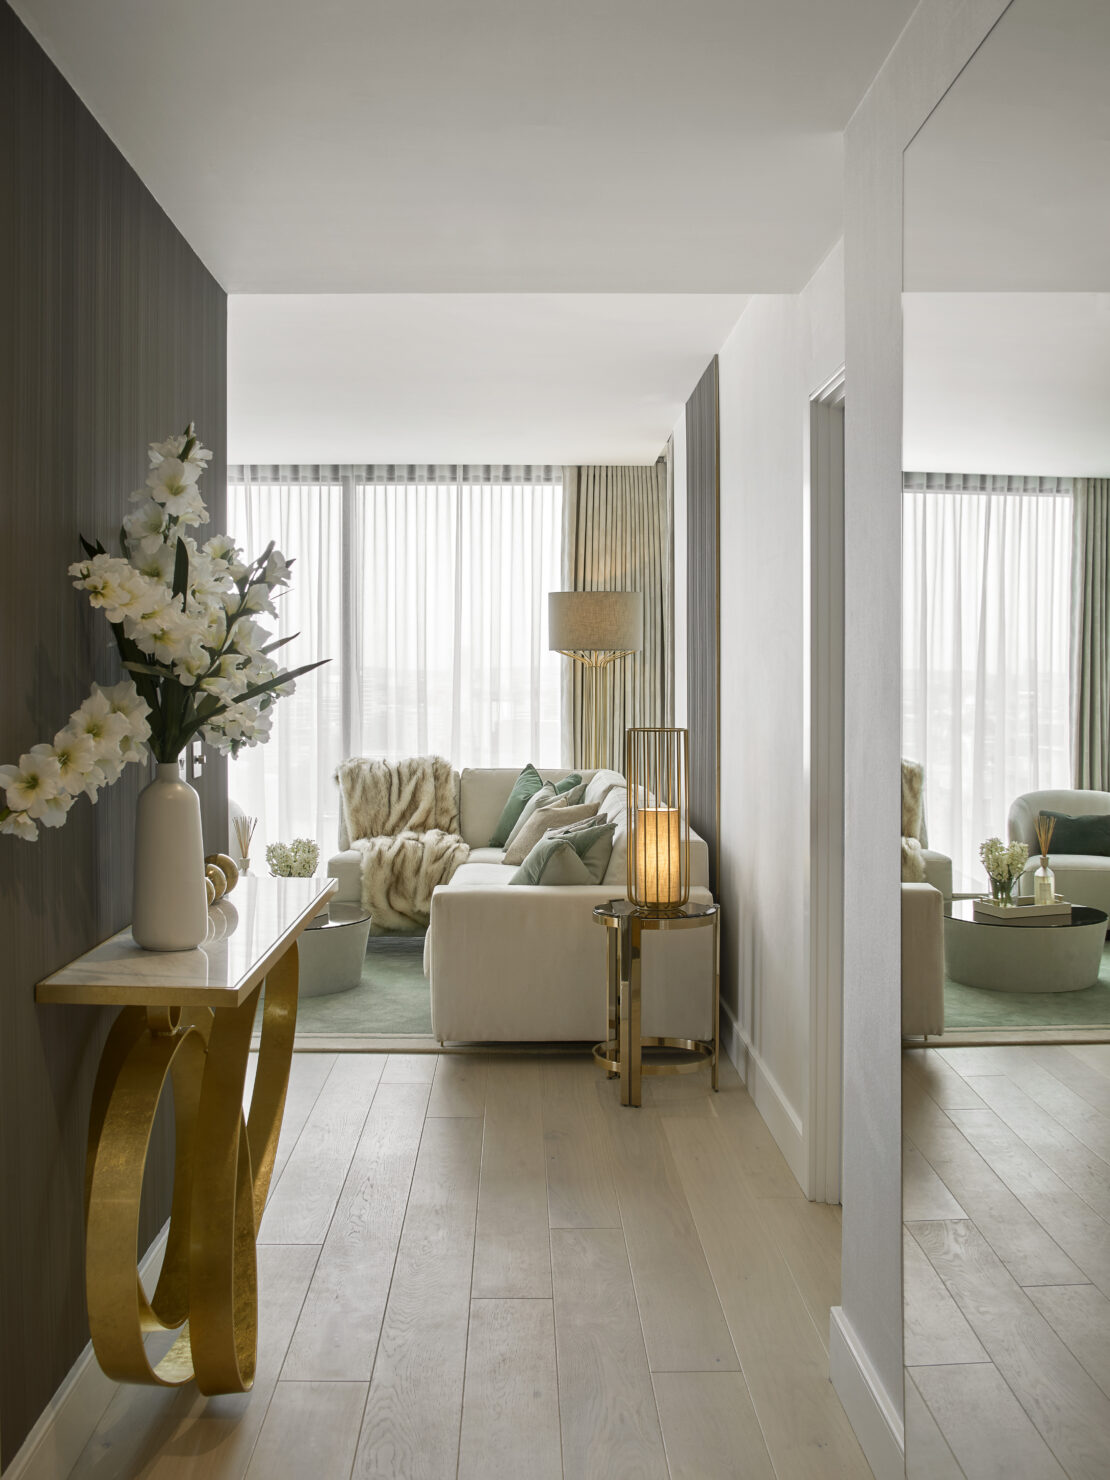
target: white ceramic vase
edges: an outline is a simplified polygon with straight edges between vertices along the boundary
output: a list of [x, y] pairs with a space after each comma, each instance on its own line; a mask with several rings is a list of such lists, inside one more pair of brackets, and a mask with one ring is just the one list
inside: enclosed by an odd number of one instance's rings
[[181, 778], [178, 762], [157, 764], [156, 777], [141, 792], [137, 803], [132, 923], [133, 938], [145, 949], [162, 952], [192, 950], [206, 940], [208, 919], [200, 804], [196, 790]]

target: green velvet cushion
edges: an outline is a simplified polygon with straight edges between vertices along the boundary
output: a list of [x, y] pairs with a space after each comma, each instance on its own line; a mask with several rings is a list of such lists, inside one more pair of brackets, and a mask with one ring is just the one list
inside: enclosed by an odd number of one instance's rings
[[569, 840], [545, 835], [535, 845], [508, 882], [512, 885], [534, 886], [541, 885], [575, 886], [592, 883], [592, 877], [587, 866]]
[[530, 762], [518, 776], [489, 842], [490, 847], [503, 848], [528, 799], [542, 787], [543, 781], [537, 769]]
[[556, 794], [561, 794], [572, 790], [580, 785], [584, 785], [582, 776], [578, 773], [572, 773], [554, 784]]
[[598, 883], [602, 881], [612, 854], [616, 823], [587, 819], [564, 828], [552, 829], [546, 836], [568, 840], [588, 869], [592, 882]]
[[[1073, 816], [1044, 809], [1042, 814], [1047, 818], [1056, 819], [1049, 850], [1050, 854], [1078, 854], [1110, 856], [1110, 815], [1091, 815]], [[1030, 851], [1036, 853], [1035, 844]]]

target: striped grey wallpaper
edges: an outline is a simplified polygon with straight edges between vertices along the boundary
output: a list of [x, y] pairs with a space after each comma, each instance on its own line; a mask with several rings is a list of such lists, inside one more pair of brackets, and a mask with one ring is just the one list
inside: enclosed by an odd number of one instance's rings
[[[145, 444], [195, 420], [217, 455], [204, 483], [215, 526], [222, 526], [225, 506], [226, 296], [8, 6], [0, 2], [0, 542], [6, 574], [0, 593], [0, 759], [7, 762], [56, 731], [96, 679], [113, 682], [119, 673], [108, 628], [69, 585], [65, 566], [79, 555], [78, 532], [113, 542], [130, 492], [145, 478]], [[79, 800], [63, 829], [45, 831], [35, 845], [0, 836], [0, 935], [5, 960], [0, 1001], [0, 1466], [6, 1466], [88, 1340], [83, 1290], [82, 1188], [88, 1111], [95, 1068], [112, 1014], [109, 1010], [35, 1006], [34, 982], [122, 925], [129, 917], [134, 800], [145, 778], [135, 766], [93, 807]], [[166, 1123], [152, 1145], [143, 1233], [148, 1243], [167, 1212], [173, 1127]], [[208, 845], [225, 843], [226, 771], [212, 756], [201, 789]]]
[[688, 724], [690, 733], [690, 802], [692, 826], [709, 844], [711, 887], [716, 895], [719, 875], [720, 671], [719, 590], [719, 453], [718, 362], [715, 355], [686, 403], [687, 477]]

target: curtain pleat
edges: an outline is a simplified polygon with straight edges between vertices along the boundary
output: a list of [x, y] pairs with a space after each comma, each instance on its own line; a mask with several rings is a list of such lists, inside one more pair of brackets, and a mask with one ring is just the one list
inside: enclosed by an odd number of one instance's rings
[[1073, 497], [1073, 576], [1072, 649], [1073, 785], [1080, 789], [1110, 790], [1110, 551], [1110, 478], [1076, 479]]
[[291, 590], [280, 599], [277, 636], [299, 635], [281, 654], [290, 667], [320, 658], [331, 659], [278, 705], [271, 742], [241, 754], [230, 768], [230, 795], [259, 819], [259, 848], [267, 841], [310, 835], [326, 849], [335, 845], [339, 797], [332, 778], [337, 764], [352, 755], [394, 758], [439, 752], [457, 766], [559, 765], [561, 657], [547, 646], [547, 594], [560, 586], [563, 529], [561, 469], [548, 467], [380, 465], [306, 466], [243, 466], [229, 470], [228, 529], [242, 548], [257, 552], [272, 538], [295, 563]]
[[[665, 461], [648, 466], [586, 466], [564, 469], [564, 590], [638, 590], [644, 594], [644, 642], [642, 651], [602, 670], [599, 676], [609, 717], [604, 765], [623, 772], [625, 730], [632, 727], [673, 723], [674, 656], [673, 651], [673, 515]], [[564, 672], [564, 753], [574, 765], [583, 764], [586, 753], [585, 706], [586, 673], [581, 664], [567, 661]]]
[[970, 889], [982, 876], [978, 847], [990, 835], [1006, 836], [1009, 807], [1018, 795], [1032, 790], [1068, 786], [1071, 769], [1070, 642], [1072, 516], [1070, 479], [946, 474], [905, 474], [903, 514], [903, 755], [924, 765], [929, 844], [950, 856]]

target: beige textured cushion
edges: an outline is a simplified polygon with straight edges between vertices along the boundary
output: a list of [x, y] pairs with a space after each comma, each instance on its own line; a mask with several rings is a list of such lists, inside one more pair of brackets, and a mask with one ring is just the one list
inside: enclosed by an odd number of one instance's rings
[[520, 865], [539, 841], [549, 829], [560, 827], [595, 816], [598, 809], [596, 804], [571, 807], [554, 804], [548, 807], [542, 807], [534, 812], [506, 850], [504, 861], [507, 865]]
[[566, 805], [564, 798], [556, 794], [554, 782], [549, 781], [544, 783], [536, 793], [527, 800], [516, 823], [512, 827], [502, 847], [507, 851], [512, 845], [517, 835], [533, 814], [542, 807], [556, 805], [561, 807]]

